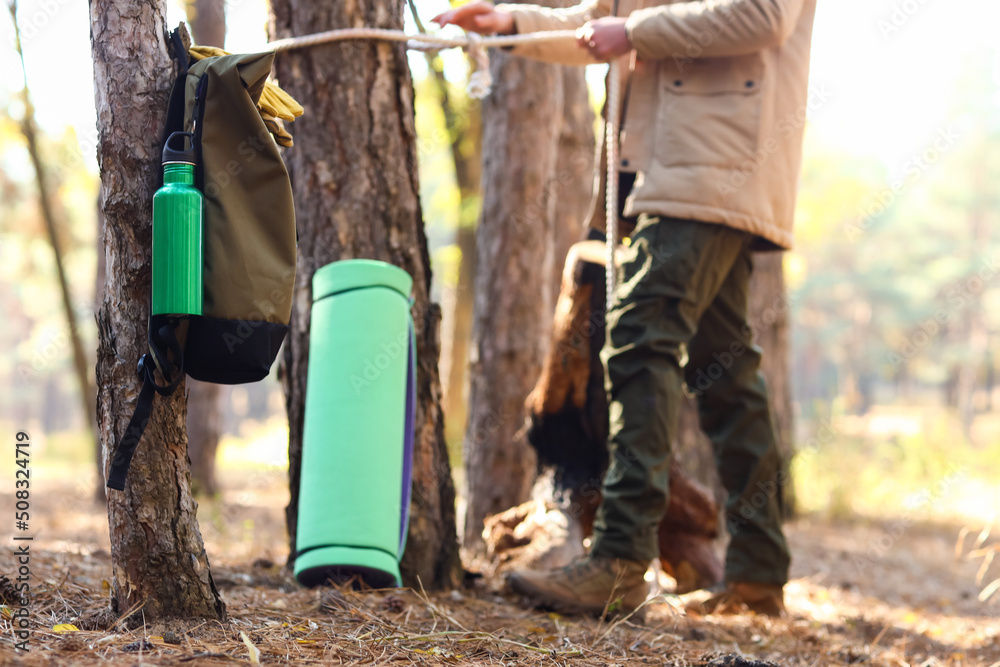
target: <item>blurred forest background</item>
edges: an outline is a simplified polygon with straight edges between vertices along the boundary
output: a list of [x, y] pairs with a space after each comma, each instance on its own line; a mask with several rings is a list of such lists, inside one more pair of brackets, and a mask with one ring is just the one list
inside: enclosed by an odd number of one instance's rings
[[[996, 34], [1000, 9], [993, 0], [957, 0], [953, 2], [819, 1], [808, 113], [790, 121], [807, 124], [797, 223], [798, 245], [785, 259], [787, 302], [792, 316], [791, 381], [794, 398], [797, 457], [792, 465], [798, 510], [838, 517], [910, 513], [921, 520], [958, 517], [994, 524], [1000, 503], [1000, 51]], [[4, 434], [28, 429], [36, 446], [33, 464], [76, 478], [84, 498], [97, 486], [90, 414], [83, 413], [71, 334], [78, 332], [92, 383], [97, 333], [93, 314], [99, 270], [93, 79], [86, 4], [70, 0], [21, 0], [18, 11], [26, 69], [22, 78], [9, 15], [0, 16], [0, 212], [0, 428]], [[459, 52], [432, 58], [413, 52], [421, 194], [434, 268], [434, 296], [444, 309], [442, 369], [449, 447], [459, 474], [467, 390], [462, 370], [470, 331], [471, 275], [460, 259], [468, 255], [478, 213], [478, 107], [463, 92], [468, 63]], [[259, 384], [221, 388], [219, 467], [282, 470], [287, 464], [287, 428], [281, 387], [273, 376]], [[22, 91], [29, 86], [38, 126], [38, 150], [53, 199], [56, 231], [77, 326], [69, 327], [24, 128], [30, 110]], [[266, 43], [265, 0], [227, 0], [226, 49], [250, 52]], [[588, 70], [593, 107], [602, 105], [604, 67]], [[446, 0], [420, 0], [416, 6], [424, 21], [446, 7]], [[183, 21], [186, 8], [177, 0], [170, 21]]]

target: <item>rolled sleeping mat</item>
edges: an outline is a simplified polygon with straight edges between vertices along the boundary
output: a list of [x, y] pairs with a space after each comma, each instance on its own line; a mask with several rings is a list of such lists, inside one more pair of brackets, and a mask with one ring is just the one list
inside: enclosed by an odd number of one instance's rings
[[396, 266], [373, 260], [343, 260], [319, 268], [314, 277], [296, 545], [295, 576], [302, 585], [311, 586], [358, 577], [371, 588], [401, 586], [399, 567], [407, 534], [411, 487], [415, 408], [416, 352], [410, 306], [411, 276]]

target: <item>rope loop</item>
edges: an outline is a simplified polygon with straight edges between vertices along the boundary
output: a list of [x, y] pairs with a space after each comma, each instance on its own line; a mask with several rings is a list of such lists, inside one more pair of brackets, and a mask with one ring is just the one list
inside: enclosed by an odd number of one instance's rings
[[488, 95], [492, 87], [492, 78], [490, 70], [490, 63], [488, 54], [484, 46], [482, 38], [476, 33], [470, 32], [466, 34], [468, 42], [464, 48], [467, 55], [473, 64], [473, 70], [470, 74], [466, 89], [467, 93], [474, 99], [481, 100]]

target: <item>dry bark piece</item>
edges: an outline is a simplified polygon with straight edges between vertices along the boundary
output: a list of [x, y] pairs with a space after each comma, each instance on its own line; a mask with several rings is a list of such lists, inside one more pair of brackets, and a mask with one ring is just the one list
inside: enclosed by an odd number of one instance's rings
[[780, 667], [775, 662], [765, 661], [750, 659], [735, 655], [727, 655], [715, 658], [708, 662], [707, 667]]
[[18, 602], [20, 598], [20, 595], [11, 582], [8, 577], [4, 575], [0, 575], [0, 603], [10, 606], [15, 606]]

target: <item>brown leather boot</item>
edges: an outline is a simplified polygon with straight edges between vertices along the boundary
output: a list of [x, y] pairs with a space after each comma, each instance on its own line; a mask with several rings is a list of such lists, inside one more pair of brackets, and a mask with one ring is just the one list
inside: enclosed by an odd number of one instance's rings
[[748, 582], [731, 582], [726, 585], [725, 589], [703, 601], [692, 602], [686, 607], [688, 611], [702, 615], [713, 614], [736, 614], [748, 611], [771, 617], [785, 617], [785, 609], [783, 599], [783, 586], [779, 585]]
[[509, 573], [507, 581], [513, 590], [529, 597], [537, 605], [551, 608], [566, 614], [587, 613], [602, 613], [607, 609], [609, 613], [629, 613], [639, 607], [646, 599], [650, 588], [644, 578], [649, 563], [587, 555], [563, 567], [546, 571], [520, 570]]

